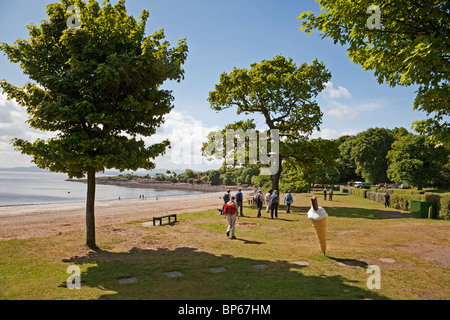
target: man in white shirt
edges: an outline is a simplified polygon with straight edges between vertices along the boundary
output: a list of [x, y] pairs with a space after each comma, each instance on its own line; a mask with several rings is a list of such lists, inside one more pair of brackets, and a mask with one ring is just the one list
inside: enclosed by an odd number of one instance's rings
[[270, 190], [266, 193], [265, 197], [266, 207], [266, 213], [268, 213], [271, 207], [271, 203], [270, 198], [272, 194], [272, 190]]

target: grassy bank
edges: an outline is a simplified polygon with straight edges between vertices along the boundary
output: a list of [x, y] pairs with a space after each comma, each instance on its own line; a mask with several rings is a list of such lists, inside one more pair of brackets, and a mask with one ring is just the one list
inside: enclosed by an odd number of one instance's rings
[[[0, 299], [197, 299], [201, 300], [226, 299], [449, 299], [449, 253], [450, 226], [447, 221], [417, 219], [369, 200], [336, 192], [332, 202], [318, 201], [328, 212], [328, 248], [326, 257], [322, 254], [313, 228], [306, 215], [310, 205], [310, 195], [295, 195], [292, 213], [287, 215], [281, 205], [279, 218], [273, 221], [265, 212], [262, 218], [256, 218], [256, 208], [247, 206], [244, 210], [245, 217], [239, 219], [236, 231], [237, 240], [231, 240], [225, 236], [226, 220], [214, 210], [182, 215], [176, 224], [153, 227], [145, 227], [138, 221], [98, 228], [97, 235], [100, 251], [94, 252], [84, 247], [84, 230], [62, 234], [52, 237], [0, 242]], [[66, 287], [67, 267], [75, 265], [81, 269], [81, 290], [70, 290]], [[368, 265], [378, 265], [381, 271], [381, 290], [367, 289]], [[168, 278], [163, 273], [177, 270], [185, 276], [177, 278]], [[118, 279], [135, 276], [137, 283], [119, 284]], [[224, 267], [227, 272], [211, 273], [209, 267]], [[268, 268], [256, 269], [253, 265], [263, 265]], [[310, 264], [306, 266], [297, 265], [299, 261]]]

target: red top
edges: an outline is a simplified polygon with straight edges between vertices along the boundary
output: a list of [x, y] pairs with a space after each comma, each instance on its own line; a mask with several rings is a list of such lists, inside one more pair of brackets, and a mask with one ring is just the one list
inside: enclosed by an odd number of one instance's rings
[[229, 214], [232, 215], [236, 213], [237, 209], [235, 205], [231, 202], [227, 203], [227, 204], [223, 206], [223, 211], [225, 214]]

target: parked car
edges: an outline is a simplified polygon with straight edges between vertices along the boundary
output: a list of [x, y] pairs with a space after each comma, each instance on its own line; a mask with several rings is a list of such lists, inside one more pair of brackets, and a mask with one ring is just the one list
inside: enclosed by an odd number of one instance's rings
[[398, 188], [398, 185], [394, 184], [391, 184], [387, 187], [390, 188]]
[[407, 189], [411, 188], [411, 186], [407, 184], [402, 184], [398, 187], [401, 189]]
[[358, 188], [362, 188], [363, 183], [359, 181], [356, 181], [354, 184], [354, 186]]
[[378, 186], [378, 187], [383, 188], [387, 185], [384, 183], [380, 183]]

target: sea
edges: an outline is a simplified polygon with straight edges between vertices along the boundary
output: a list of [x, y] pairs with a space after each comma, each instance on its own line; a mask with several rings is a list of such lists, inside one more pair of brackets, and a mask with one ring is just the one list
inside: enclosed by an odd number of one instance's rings
[[[0, 206], [12, 206], [36, 204], [67, 203], [86, 202], [87, 187], [86, 183], [66, 181], [69, 177], [65, 174], [57, 173], [46, 171], [13, 171], [0, 169]], [[96, 184], [96, 201], [100, 201], [122, 199], [140, 199], [141, 195], [147, 198], [151, 198], [184, 195], [193, 195], [203, 193], [198, 191], [178, 190], [161, 190], [121, 187], [123, 186], [102, 185]]]

